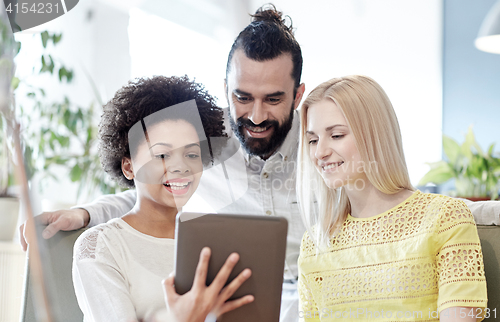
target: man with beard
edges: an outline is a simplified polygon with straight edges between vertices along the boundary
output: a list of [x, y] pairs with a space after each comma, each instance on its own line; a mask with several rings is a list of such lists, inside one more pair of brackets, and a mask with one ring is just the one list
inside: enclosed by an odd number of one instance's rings
[[[285, 217], [289, 222], [281, 313], [281, 321], [298, 321], [297, 264], [301, 239], [305, 230], [300, 216], [295, 193], [295, 177], [299, 130], [299, 117], [296, 111], [306, 87], [300, 83], [302, 64], [301, 49], [294, 37], [291, 24], [287, 26], [281, 14], [271, 5], [269, 9], [259, 8], [253, 17], [253, 21], [238, 35], [229, 53], [226, 72], [225, 89], [228, 106], [226, 119], [242, 148], [221, 166], [213, 167], [204, 173], [197, 194], [218, 212], [278, 216]], [[42, 236], [48, 239], [60, 230], [73, 230], [102, 223], [129, 211], [135, 203], [135, 191], [128, 191], [117, 195], [103, 196], [91, 204], [79, 206], [74, 209], [44, 213], [37, 217], [39, 221], [48, 225]], [[226, 177], [229, 186], [219, 183]]]

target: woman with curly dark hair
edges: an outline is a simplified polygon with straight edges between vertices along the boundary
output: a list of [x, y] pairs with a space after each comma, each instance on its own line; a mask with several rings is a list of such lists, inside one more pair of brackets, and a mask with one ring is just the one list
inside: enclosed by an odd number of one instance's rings
[[[84, 321], [131, 321], [149, 319], [166, 306], [161, 282], [166, 275], [173, 270], [175, 219], [176, 215], [193, 194], [198, 186], [204, 165], [211, 164], [220, 147], [210, 143], [210, 138], [224, 137], [223, 112], [201, 85], [191, 81], [186, 77], [157, 77], [132, 80], [118, 91], [113, 99], [105, 105], [99, 128], [99, 155], [104, 170], [123, 186], [136, 189], [137, 199], [135, 206], [122, 217], [94, 227], [83, 233], [75, 243], [73, 266], [73, 279], [78, 302], [84, 314]], [[195, 281], [196, 288], [182, 296], [170, 296], [168, 304], [177, 321], [204, 321], [208, 313], [219, 315], [254, 300], [250, 295], [228, 303], [226, 301], [251, 273], [246, 269], [221, 292], [228, 277], [238, 258], [237, 254], [232, 254], [220, 272], [218, 279], [208, 287]], [[208, 266], [209, 250], [204, 250], [201, 255], [199, 269], [203, 270]]]

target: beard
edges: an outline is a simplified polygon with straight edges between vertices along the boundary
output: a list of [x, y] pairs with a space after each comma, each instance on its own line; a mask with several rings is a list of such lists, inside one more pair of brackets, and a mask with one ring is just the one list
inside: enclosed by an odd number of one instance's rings
[[[292, 126], [294, 110], [294, 105], [293, 102], [288, 116], [281, 125], [275, 120], [266, 120], [257, 125], [248, 119], [241, 117], [234, 121], [229, 110], [229, 119], [232, 130], [233, 131], [243, 147], [248, 154], [258, 156], [264, 159], [268, 158], [273, 153], [281, 146]], [[263, 138], [246, 137], [244, 132], [246, 127], [273, 128], [273, 132], [269, 137]]]

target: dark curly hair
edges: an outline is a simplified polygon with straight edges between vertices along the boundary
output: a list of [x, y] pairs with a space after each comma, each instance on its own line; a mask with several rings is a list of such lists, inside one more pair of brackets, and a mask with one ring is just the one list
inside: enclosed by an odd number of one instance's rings
[[[178, 77], [155, 76], [151, 78], [139, 78], [129, 81], [129, 83], [118, 90], [113, 98], [106, 104], [99, 125], [99, 144], [98, 148], [101, 165], [106, 172], [123, 187], [129, 188], [134, 187], [134, 181], [126, 178], [123, 174], [121, 166], [123, 157], [131, 158], [131, 153], [129, 146], [128, 133], [131, 127], [142, 119], [167, 107], [194, 99], [196, 103], [207, 140], [211, 137], [226, 137], [224, 130], [222, 109], [216, 106], [215, 99], [205, 89], [203, 85], [189, 80], [188, 76]], [[221, 152], [212, 150], [217, 148], [210, 145], [209, 140], [207, 145], [201, 145], [201, 155], [204, 165], [214, 160], [213, 156]], [[178, 114], [171, 119], [182, 119], [194, 125], [190, 116]]]
[[283, 54], [290, 53], [293, 62], [292, 77], [295, 82], [295, 92], [300, 85], [303, 60], [300, 46], [294, 36], [292, 23], [290, 17], [286, 15], [290, 20], [290, 26], [287, 25], [282, 13], [272, 4], [267, 4], [257, 9], [256, 13], [251, 15], [252, 21], [236, 38], [229, 53], [226, 68], [226, 79], [231, 67], [231, 61], [235, 51], [241, 48], [247, 57], [253, 60], [260, 62], [273, 59]]

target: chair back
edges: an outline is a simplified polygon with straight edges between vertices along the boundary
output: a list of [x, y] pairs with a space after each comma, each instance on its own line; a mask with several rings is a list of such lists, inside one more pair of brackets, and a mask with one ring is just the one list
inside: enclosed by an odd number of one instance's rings
[[[83, 314], [78, 305], [73, 286], [72, 277], [72, 266], [73, 246], [78, 236], [86, 229], [82, 229], [75, 231], [61, 231], [51, 238], [46, 240], [40, 236], [44, 226], [37, 226], [37, 232], [38, 240], [43, 268], [43, 275], [46, 287], [47, 296], [54, 322], [83, 322]], [[21, 317], [21, 322], [34, 322], [38, 321], [38, 317], [33, 300], [32, 290], [33, 288], [29, 265], [29, 252], [27, 258], [24, 290]]]
[[[497, 308], [497, 319], [500, 320], [500, 226], [490, 226], [478, 225], [477, 228], [479, 237], [481, 242], [487, 287], [488, 303], [487, 305], [490, 310]], [[487, 320], [496, 320], [494, 316]]]

